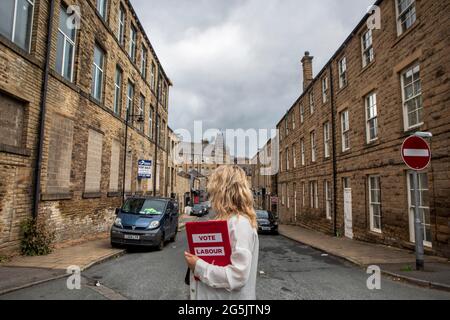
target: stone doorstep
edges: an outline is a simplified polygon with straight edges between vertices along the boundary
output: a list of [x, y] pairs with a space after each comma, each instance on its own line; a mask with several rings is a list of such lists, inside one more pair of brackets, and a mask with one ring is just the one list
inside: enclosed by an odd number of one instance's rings
[[[346, 260], [360, 267], [365, 268], [371, 265], [379, 265], [408, 264], [415, 263], [415, 257], [413, 253], [397, 248], [388, 247], [378, 244], [363, 243], [355, 240], [335, 238], [306, 229], [294, 226], [281, 226], [280, 231], [281, 235], [292, 240], [302, 243], [318, 250], [326, 252], [332, 255]], [[411, 277], [406, 275], [382, 268], [381, 272], [388, 276], [400, 279], [407, 282], [422, 286], [441, 290], [450, 291], [450, 285], [433, 281], [424, 280], [417, 277]], [[342, 252], [345, 250], [345, 243], [356, 245], [360, 248], [367, 247], [363, 250], [373, 253], [365, 256], [367, 257], [362, 257], [356, 253], [350, 255]], [[322, 244], [312, 241], [306, 239], [292, 234], [300, 231], [305, 231], [311, 234], [314, 233], [317, 241], [320, 237], [325, 242]], [[450, 266], [447, 259], [433, 256], [425, 256], [425, 263], [437, 263], [448, 264], [450, 270]], [[386, 259], [372, 260], [374, 251], [378, 250], [377, 254], [380, 255], [381, 249], [389, 253]], [[344, 244], [330, 249], [325, 243], [332, 240], [334, 242], [339, 240]], [[298, 228], [298, 230], [285, 231], [283, 227], [287, 227], [291, 229]], [[404, 257], [399, 258], [400, 254]]]

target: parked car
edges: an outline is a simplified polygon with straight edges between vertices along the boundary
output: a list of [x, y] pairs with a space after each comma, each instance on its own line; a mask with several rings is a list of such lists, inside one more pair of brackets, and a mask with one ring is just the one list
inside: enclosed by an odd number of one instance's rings
[[204, 205], [200, 204], [195, 204], [191, 211], [191, 215], [193, 216], [202, 217], [208, 214], [208, 210], [207, 209]]
[[256, 212], [257, 216], [258, 230], [261, 233], [267, 233], [278, 234], [278, 224], [277, 220], [274, 215], [270, 212], [261, 210], [257, 210]]
[[162, 250], [166, 241], [175, 242], [178, 231], [179, 214], [177, 202], [172, 199], [148, 197], [133, 197], [126, 200], [122, 208], [116, 209], [116, 218], [111, 230], [111, 245], [114, 247], [125, 245], [148, 246], [156, 247], [158, 250]]

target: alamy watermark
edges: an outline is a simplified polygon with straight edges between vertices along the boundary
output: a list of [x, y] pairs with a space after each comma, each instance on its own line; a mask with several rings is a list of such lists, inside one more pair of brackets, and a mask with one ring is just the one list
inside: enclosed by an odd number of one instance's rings
[[367, 288], [370, 290], [381, 290], [381, 270], [379, 266], [373, 265], [368, 267], [366, 273], [370, 275], [366, 282]]
[[370, 15], [366, 22], [368, 30], [380, 30], [381, 28], [381, 11], [380, 7], [376, 5], [373, 5], [369, 7], [367, 11]]
[[66, 283], [67, 289], [72, 290], [81, 290], [81, 268], [78, 266], [72, 265], [74, 266], [70, 266], [66, 269], [66, 273], [70, 275], [67, 279]]

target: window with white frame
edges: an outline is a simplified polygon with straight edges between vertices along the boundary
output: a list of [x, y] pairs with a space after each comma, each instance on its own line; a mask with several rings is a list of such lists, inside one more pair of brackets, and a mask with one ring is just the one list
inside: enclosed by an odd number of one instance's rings
[[286, 184], [286, 192], [287, 204], [287, 208], [290, 208], [290, 191], [289, 186], [290, 185]]
[[328, 77], [324, 77], [322, 80], [322, 99], [323, 103], [326, 103], [328, 99]]
[[126, 17], [126, 13], [125, 8], [121, 5], [120, 4], [118, 19], [118, 29], [117, 38], [121, 46], [122, 45], [123, 46], [124, 45], [125, 35], [125, 29]]
[[415, 128], [423, 124], [423, 103], [421, 83], [420, 74], [420, 64], [415, 64], [404, 71], [401, 75], [402, 94], [403, 102], [403, 111], [404, 115], [405, 131]]
[[[418, 201], [419, 205], [420, 219], [421, 219], [424, 245], [431, 247], [432, 245], [431, 222], [430, 215], [429, 196], [428, 177], [427, 173], [423, 172], [418, 174], [418, 183], [419, 197]], [[413, 172], [408, 172], [408, 191], [409, 210], [410, 232], [410, 238], [411, 242], [415, 243], [415, 231], [414, 227], [415, 221], [415, 192], [413, 182]]]
[[147, 49], [143, 46], [141, 50], [141, 66], [140, 64], [141, 70], [141, 74], [144, 80], [146, 80], [147, 76], [147, 65], [148, 53]]
[[134, 63], [136, 60], [136, 56], [137, 38], [137, 32], [136, 28], [132, 25], [130, 29], [130, 37], [129, 52], [129, 56]]
[[154, 62], [152, 62], [151, 77], [151, 83], [150, 83], [152, 91], [153, 90], [155, 90], [156, 85], [155, 80], [156, 82], [156, 66]]
[[318, 190], [318, 186], [317, 181], [311, 181], [310, 184], [310, 208], [314, 209], [315, 207], [316, 209], [319, 207]]
[[304, 110], [304, 106], [302, 105], [300, 105], [300, 121], [303, 125], [304, 121], [304, 112], [305, 114]]
[[293, 110], [291, 116], [292, 125], [292, 129], [295, 130], [296, 128], [295, 113]]
[[286, 171], [289, 171], [290, 170], [289, 155], [289, 150], [290, 149], [286, 148], [286, 153], [285, 151], [286, 159]]
[[382, 232], [381, 221], [381, 198], [380, 177], [378, 176], [369, 176], [369, 203], [370, 223], [370, 227], [371, 231], [380, 233]]
[[116, 115], [120, 115], [122, 103], [122, 85], [123, 73], [120, 67], [118, 65], [116, 68], [115, 81], [115, 85], [114, 83], [115, 88], [114, 97], [114, 112]]
[[284, 183], [281, 187], [282, 199], [282, 205], [286, 204], [285, 203], [285, 186]]
[[57, 44], [56, 67], [56, 71], [63, 77], [67, 80], [71, 82], [73, 81], [74, 58], [75, 56], [76, 28], [69, 28], [67, 22], [70, 18], [67, 12], [68, 9], [65, 5], [61, 4], [60, 9], [59, 22]]
[[107, 0], [97, 0], [97, 10], [100, 16], [104, 19], [106, 19], [107, 9]]
[[[140, 103], [137, 111], [137, 115], [144, 117], [145, 111], [145, 97], [142, 95], [140, 95]], [[138, 128], [140, 131], [144, 131], [144, 121], [140, 121], [138, 124]]]
[[0, 34], [16, 44], [23, 49], [29, 52], [30, 50], [31, 39], [33, 20], [34, 4], [34, 0], [1, 0], [0, 11]]
[[347, 85], [347, 64], [346, 57], [343, 57], [343, 58], [339, 60], [338, 66], [339, 72], [339, 88], [341, 89]]
[[293, 163], [293, 167], [295, 168], [297, 167], [296, 154], [296, 146], [295, 143], [292, 147], [292, 153]]
[[341, 122], [342, 142], [342, 151], [344, 152], [350, 149], [350, 131], [349, 116], [349, 112], [350, 111], [346, 110], [341, 113]]
[[285, 129], [285, 133], [286, 137], [288, 136], [289, 132], [288, 116], [286, 116], [284, 121]]
[[366, 96], [365, 100], [366, 118], [366, 129], [367, 143], [369, 143], [375, 141], [378, 137], [378, 131], [377, 108], [377, 102], [376, 93], [370, 93], [370, 94]]
[[93, 71], [92, 92], [92, 96], [98, 101], [102, 101], [103, 80], [104, 74], [104, 51], [97, 45], [95, 45], [94, 50]]
[[154, 112], [154, 108], [152, 107], [150, 107], [149, 112], [149, 130], [148, 135], [150, 139], [153, 139], [153, 122]]
[[362, 51], [363, 67], [365, 67], [369, 64], [374, 60], [374, 53], [373, 44], [372, 31], [373, 30], [369, 29], [364, 33], [363, 34], [361, 39], [362, 43]]
[[409, 29], [415, 23], [416, 19], [416, 11], [415, 0], [396, 0], [396, 4], [397, 22], [398, 35], [400, 35]]
[[305, 166], [306, 162], [305, 155], [305, 146], [304, 141], [305, 140], [301, 139], [301, 162], [302, 166]]
[[332, 217], [331, 213], [332, 209], [332, 198], [330, 182], [329, 181], [325, 181], [324, 184], [325, 201], [326, 213], [326, 218], [330, 221]]
[[[134, 84], [130, 81], [128, 81], [127, 92], [127, 101], [126, 105], [127, 113], [127, 117], [133, 112], [134, 104]], [[128, 118], [127, 120], [129, 120]]]
[[302, 207], [305, 207], [306, 205], [306, 186], [305, 182], [302, 182]]
[[325, 123], [323, 127], [324, 139], [324, 156], [325, 158], [329, 158], [330, 156], [330, 123], [328, 122], [326, 123]]
[[312, 162], [316, 162], [316, 136], [315, 131], [313, 131], [310, 133], [311, 153], [311, 160]]
[[311, 91], [309, 94], [309, 101], [310, 109], [310, 113], [313, 114], [315, 109], [314, 102], [314, 91]]

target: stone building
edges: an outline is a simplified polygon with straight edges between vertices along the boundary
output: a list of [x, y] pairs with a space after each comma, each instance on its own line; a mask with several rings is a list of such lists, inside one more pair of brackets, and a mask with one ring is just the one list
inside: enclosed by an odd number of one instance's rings
[[279, 213], [283, 223], [297, 224], [327, 233], [361, 240], [414, 249], [413, 203], [411, 189], [411, 173], [402, 160], [400, 149], [405, 138], [419, 131], [433, 133], [430, 143], [432, 152], [431, 165], [420, 174], [420, 200], [426, 252], [450, 257], [450, 111], [448, 107], [450, 96], [450, 18], [448, 1], [381, 0], [376, 2], [380, 15], [380, 29], [373, 23], [378, 15], [366, 15], [318, 74], [313, 76], [312, 65], [313, 57], [307, 52], [302, 60], [304, 77], [303, 92], [277, 126], [280, 133], [280, 172], [278, 176]]
[[[51, 228], [56, 231], [57, 241], [76, 239], [108, 230], [112, 222], [114, 209], [122, 204], [122, 195], [139, 194], [151, 194], [164, 195], [166, 156], [166, 141], [168, 117], [168, 95], [171, 84], [129, 0], [47, 0], [31, 1], [3, 0], [0, 4], [0, 11], [10, 13], [10, 19], [0, 22], [0, 252], [16, 250], [20, 242], [20, 225], [23, 220], [34, 216], [46, 220]], [[138, 160], [153, 160], [153, 180], [138, 179]]]

